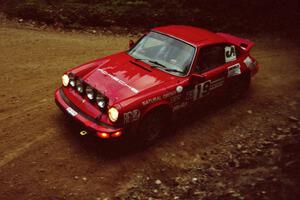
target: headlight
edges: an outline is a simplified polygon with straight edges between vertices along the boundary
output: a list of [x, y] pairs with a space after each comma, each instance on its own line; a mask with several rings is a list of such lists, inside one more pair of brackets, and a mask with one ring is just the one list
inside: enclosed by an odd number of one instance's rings
[[75, 78], [76, 77], [72, 74], [67, 75], [69, 76], [69, 83], [71, 87], [75, 87], [76, 85]]
[[76, 83], [76, 88], [78, 92], [82, 94], [83, 92], [84, 91], [82, 82], [79, 80], [77, 80]]
[[62, 82], [63, 86], [67, 87], [69, 83], [69, 79], [68, 74], [67, 76], [66, 74], [62, 76]]
[[95, 95], [93, 88], [89, 86], [87, 86], [86, 89], [86, 94], [88, 98], [88, 99], [93, 100]]
[[108, 110], [109, 119], [113, 122], [116, 122], [118, 118], [119, 114], [118, 110], [116, 108], [112, 107]]
[[98, 94], [96, 98], [97, 105], [102, 109], [104, 109], [106, 106], [106, 101], [105, 97], [99, 94]]

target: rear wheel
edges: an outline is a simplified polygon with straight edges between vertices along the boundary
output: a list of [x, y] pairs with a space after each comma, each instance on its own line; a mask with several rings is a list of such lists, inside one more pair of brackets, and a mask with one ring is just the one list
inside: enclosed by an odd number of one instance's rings
[[160, 137], [162, 133], [165, 129], [167, 120], [167, 115], [163, 112], [160, 110], [155, 110], [146, 115], [142, 120], [139, 126], [139, 128], [138, 132], [139, 138], [143, 146], [144, 145], [149, 145], [153, 143], [156, 139]]
[[226, 96], [228, 100], [233, 101], [238, 99], [242, 97], [246, 92], [249, 88], [251, 82], [251, 78], [250, 74], [246, 74], [241, 76], [236, 78], [236, 79], [232, 81], [228, 87], [227, 93]]

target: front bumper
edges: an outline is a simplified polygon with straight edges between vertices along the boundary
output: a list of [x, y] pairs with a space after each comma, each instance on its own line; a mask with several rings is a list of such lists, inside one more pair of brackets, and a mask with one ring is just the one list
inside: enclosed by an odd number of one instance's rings
[[[68, 99], [61, 88], [55, 91], [55, 101], [58, 106], [64, 112], [72, 118], [84, 125], [86, 127], [87, 127], [88, 131], [99, 136], [99, 137], [106, 138], [111, 138], [115, 136], [119, 136], [123, 131], [123, 128], [117, 128], [110, 125], [97, 120], [94, 118], [88, 115], [81, 110]], [[103, 137], [100, 135], [105, 135], [106, 133], [107, 137]]]

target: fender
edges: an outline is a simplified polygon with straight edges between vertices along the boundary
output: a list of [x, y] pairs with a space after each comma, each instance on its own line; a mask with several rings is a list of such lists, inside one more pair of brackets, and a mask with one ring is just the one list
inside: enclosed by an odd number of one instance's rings
[[170, 110], [170, 112], [172, 112], [172, 108], [170, 106], [168, 101], [167, 100], [163, 100], [158, 102], [157, 102], [148, 106], [148, 107], [144, 109], [144, 111], [141, 116], [141, 119], [147, 114], [153, 110], [153, 109], [163, 106]]

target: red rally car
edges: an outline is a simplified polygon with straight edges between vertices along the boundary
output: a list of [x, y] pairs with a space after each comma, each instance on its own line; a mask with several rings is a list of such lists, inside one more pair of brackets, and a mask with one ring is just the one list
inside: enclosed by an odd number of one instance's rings
[[224, 33], [215, 33], [195, 27], [174, 25], [155, 28], [143, 36], [137, 42], [129, 41], [130, 50], [102, 58], [79, 66], [69, 70], [62, 76], [62, 87], [56, 90], [55, 99], [58, 106], [69, 115], [86, 126], [89, 131], [101, 138], [115, 138], [133, 131], [145, 142], [152, 141], [158, 137], [168, 123], [175, 112], [200, 101], [220, 92], [224, 93], [229, 98], [239, 95], [248, 88], [252, 76], [258, 72], [258, 63], [249, 53], [250, 49], [254, 46], [254, 42]]

